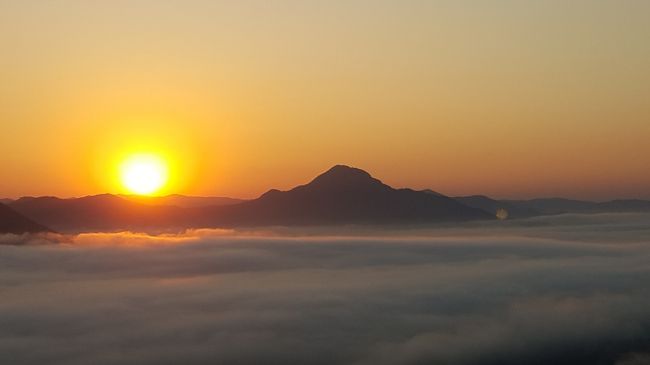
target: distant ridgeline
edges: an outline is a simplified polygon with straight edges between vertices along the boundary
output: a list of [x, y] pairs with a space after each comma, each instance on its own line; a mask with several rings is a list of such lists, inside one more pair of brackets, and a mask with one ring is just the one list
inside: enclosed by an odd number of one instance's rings
[[13, 209], [4, 204], [0, 203], [0, 233], [6, 234], [7, 233], [13, 234], [36, 233], [47, 232], [51, 231], [50, 229], [40, 224], [39, 224], [17, 212]]
[[650, 201], [630, 199], [631, 200], [616, 200], [605, 202], [597, 202], [583, 201], [559, 198], [555, 198], [524, 200], [495, 200], [485, 196], [469, 196], [465, 197], [455, 197], [456, 200], [468, 206], [474, 207], [492, 213], [500, 219], [513, 218], [525, 218], [543, 215], [552, 215], [570, 213], [580, 214], [605, 213], [646, 212], [650, 212]]
[[[650, 202], [639, 200], [623, 200], [601, 203], [559, 199], [511, 200], [495, 200], [485, 196], [451, 197], [429, 190], [420, 191], [392, 188], [361, 169], [336, 165], [310, 182], [287, 191], [271, 190], [254, 200], [242, 200], [219, 197], [189, 197], [178, 195], [159, 197], [120, 196], [107, 194], [68, 199], [49, 197], [26, 197], [6, 202], [14, 213], [31, 223], [13, 231], [36, 231], [49, 230], [40, 224], [62, 232], [107, 231], [131, 230], [140, 231], [174, 231], [189, 228], [217, 228], [271, 226], [375, 225], [419, 225], [486, 220], [524, 218], [547, 214], [650, 211]], [[4, 233], [12, 228], [4, 228]]]

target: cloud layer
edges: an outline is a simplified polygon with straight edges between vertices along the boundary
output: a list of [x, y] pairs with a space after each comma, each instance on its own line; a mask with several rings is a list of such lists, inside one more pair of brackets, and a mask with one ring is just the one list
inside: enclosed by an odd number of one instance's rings
[[45, 237], [1, 236], [0, 257], [0, 363], [23, 364], [388, 364], [611, 364], [628, 365], [645, 364], [650, 356], [650, 220], [647, 215], [600, 215], [555, 217], [486, 226], [354, 233], [348, 230], [343, 237], [275, 234], [262, 236], [225, 231], [195, 231], [182, 236], [150, 236], [126, 233], [79, 235], [55, 245], [44, 245]]

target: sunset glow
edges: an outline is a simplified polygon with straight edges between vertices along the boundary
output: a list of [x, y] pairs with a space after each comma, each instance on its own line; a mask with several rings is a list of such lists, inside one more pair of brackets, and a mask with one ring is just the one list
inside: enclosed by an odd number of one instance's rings
[[124, 191], [115, 169], [128, 153], [168, 151], [169, 180], [158, 194], [210, 195], [255, 198], [271, 188], [288, 189], [337, 163], [363, 167], [395, 186], [434, 190], [452, 196], [480, 194], [515, 199], [558, 196], [583, 199], [650, 198], [648, 86], [650, 82], [649, 1], [615, 2], [508, 2], [499, 7], [490, 2], [427, 1], [399, 2], [229, 2], [194, 0], [180, 10], [175, 1], [91, 2], [72, 0], [62, 6], [47, 2], [35, 6], [23, 1], [4, 1], [0, 7], [0, 80], [0, 165], [3, 171], [0, 187], [6, 197], [49, 195], [68, 197]]
[[168, 171], [167, 164], [158, 156], [150, 154], [141, 154], [129, 157], [121, 166], [120, 171], [120, 178], [123, 185], [132, 193], [140, 195], [152, 195], [161, 189], [167, 181], [168, 177]]

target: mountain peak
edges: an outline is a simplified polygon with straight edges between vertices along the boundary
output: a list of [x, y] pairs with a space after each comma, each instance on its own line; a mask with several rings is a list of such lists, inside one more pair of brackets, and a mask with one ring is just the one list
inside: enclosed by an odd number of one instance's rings
[[361, 169], [352, 167], [345, 165], [336, 165], [318, 176], [310, 182], [307, 186], [319, 188], [338, 189], [347, 189], [364, 188], [370, 186], [380, 186], [389, 188], [377, 179], [373, 178], [369, 173]]
[[367, 172], [361, 169], [354, 167], [342, 164], [338, 164], [336, 165], [335, 165], [325, 172], [325, 174], [330, 173], [357, 173], [366, 174], [364, 175], [370, 176]]
[[367, 172], [361, 169], [345, 165], [340, 164], [334, 166], [314, 179], [315, 180], [322, 178], [346, 178], [369, 179], [373, 179], [371, 175]]

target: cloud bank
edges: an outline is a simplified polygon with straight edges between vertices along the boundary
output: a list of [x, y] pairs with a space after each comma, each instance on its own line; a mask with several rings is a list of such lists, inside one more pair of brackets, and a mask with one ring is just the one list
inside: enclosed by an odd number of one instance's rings
[[258, 235], [228, 231], [196, 231], [178, 236], [150, 236], [139, 234], [85, 234], [60, 241], [54, 245], [43, 244], [47, 237], [3, 236], [0, 252], [0, 364], [32, 364], [396, 364], [588, 364], [647, 365], [650, 349], [650, 220], [646, 214], [551, 217], [490, 226], [370, 232], [340, 236], [300, 235]]

